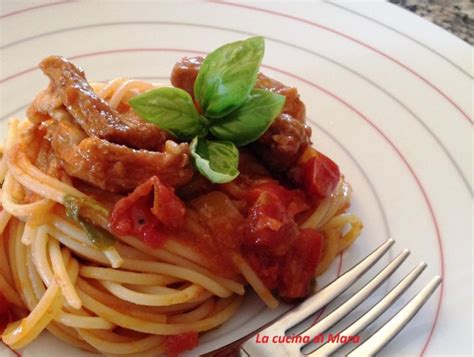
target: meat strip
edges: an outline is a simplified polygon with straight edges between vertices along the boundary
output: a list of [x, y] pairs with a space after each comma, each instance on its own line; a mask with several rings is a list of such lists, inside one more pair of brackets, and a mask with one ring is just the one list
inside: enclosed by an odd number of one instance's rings
[[306, 111], [304, 103], [300, 99], [298, 91], [295, 87], [290, 87], [259, 72], [257, 79], [255, 87], [258, 88], [263, 89], [282, 95], [286, 97], [285, 104], [281, 112], [288, 114], [294, 118], [298, 120], [304, 124], [306, 116]]
[[197, 76], [199, 72], [200, 66], [204, 58], [200, 56], [194, 57], [184, 57], [180, 61], [176, 63], [172, 71], [171, 78], [171, 82], [174, 87], [180, 88], [184, 90], [190, 94], [194, 99], [194, 84]]
[[[300, 99], [297, 89], [293, 87], [289, 87], [282, 83], [259, 73], [255, 87], [267, 90], [286, 96], [284, 108], [281, 113], [263, 136], [254, 143], [251, 146], [259, 157], [263, 160], [268, 167], [277, 172], [284, 171], [293, 166], [302, 153], [311, 142], [311, 128], [306, 125], [305, 118], [305, 105]], [[174, 86], [182, 89], [193, 95], [194, 82], [199, 72], [203, 57], [185, 57], [174, 66], [171, 76], [171, 82]]]
[[286, 113], [281, 113], [275, 120], [268, 130], [255, 142], [251, 144], [253, 150], [263, 161], [268, 167], [277, 172], [285, 171], [296, 164], [297, 161], [309, 144], [310, 146], [311, 129], [302, 122], [298, 120]]
[[156, 152], [132, 149], [125, 146], [112, 143], [94, 136], [90, 137], [71, 119], [63, 118], [59, 121], [52, 120], [42, 123], [47, 129], [52, 148], [66, 171], [69, 175], [85, 181], [101, 189], [113, 192], [126, 192], [130, 191], [151, 177], [157, 175], [167, 184], [173, 187], [178, 187], [190, 181], [194, 172], [189, 163], [189, 148], [187, 143], [178, 144], [170, 140], [166, 141], [162, 152]]
[[131, 111], [124, 115], [111, 108], [109, 104], [98, 96], [87, 81], [84, 72], [63, 57], [51, 56], [44, 59], [39, 66], [51, 81], [49, 87], [40, 93], [28, 110], [28, 116], [34, 122], [45, 120], [49, 116], [53, 117], [52, 112], [63, 104], [74, 119], [89, 136], [107, 140], [112, 143], [119, 144], [138, 149], [161, 150], [167, 139], [167, 134], [155, 125], [144, 121]]

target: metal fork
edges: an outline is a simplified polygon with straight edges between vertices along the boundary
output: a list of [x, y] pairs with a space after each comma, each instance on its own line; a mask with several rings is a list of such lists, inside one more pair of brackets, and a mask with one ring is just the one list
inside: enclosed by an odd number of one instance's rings
[[[389, 239], [359, 263], [311, 297], [287, 312], [268, 325], [238, 341], [241, 343], [240, 352], [241, 356], [261, 356], [261, 344], [257, 344], [255, 337], [257, 332], [262, 336], [296, 336], [310, 336], [310, 340], [326, 331], [346, 316], [361, 303], [390, 276], [397, 270], [411, 252], [404, 250], [387, 265], [368, 283], [350, 298], [334, 310], [327, 316], [309, 328], [301, 328], [301, 323], [309, 317], [331, 302], [352, 285], [387, 252], [394, 243], [394, 239]], [[441, 276], [436, 276], [383, 326], [349, 353], [348, 356], [366, 356], [376, 354], [400, 332], [419, 310], [434, 292], [441, 282]], [[419, 276], [426, 267], [426, 263], [422, 262], [403, 278], [395, 287], [360, 318], [340, 332], [340, 336], [355, 336], [373, 322], [393, 304], [398, 298]], [[319, 345], [304, 342], [290, 343], [271, 343], [265, 344], [265, 355], [272, 356], [326, 356], [332, 354], [344, 345], [344, 341], [332, 342]]]

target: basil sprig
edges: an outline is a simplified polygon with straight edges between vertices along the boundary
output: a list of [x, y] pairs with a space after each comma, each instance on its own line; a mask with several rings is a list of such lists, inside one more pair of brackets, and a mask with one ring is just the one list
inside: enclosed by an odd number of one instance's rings
[[259, 68], [264, 54], [264, 39], [261, 37], [254, 37], [247, 40], [231, 43], [218, 48], [207, 56], [202, 63], [194, 85], [194, 90], [195, 98], [199, 103], [205, 116], [212, 118], [221, 118], [230, 113], [245, 102], [256, 82]]
[[[262, 37], [254, 37], [243, 41], [239, 41], [222, 46], [208, 55], [203, 61], [194, 86], [194, 96], [202, 115], [198, 111], [190, 95], [181, 89], [169, 87], [153, 89], [130, 99], [129, 104], [144, 119], [155, 124], [181, 140], [192, 140], [190, 148], [193, 161], [199, 172], [213, 182], [222, 183], [231, 181], [239, 175], [238, 166], [239, 153], [236, 146], [246, 145], [258, 139], [271, 125], [282, 109], [285, 102], [285, 96], [261, 89], [254, 89], [264, 52], [264, 41]], [[205, 138], [209, 131], [216, 140], [209, 140]]]
[[214, 124], [209, 128], [212, 135], [222, 140], [232, 141], [236, 146], [244, 146], [258, 139], [270, 126], [281, 111], [285, 102], [285, 97], [262, 89], [254, 89], [246, 102], [220, 121]]

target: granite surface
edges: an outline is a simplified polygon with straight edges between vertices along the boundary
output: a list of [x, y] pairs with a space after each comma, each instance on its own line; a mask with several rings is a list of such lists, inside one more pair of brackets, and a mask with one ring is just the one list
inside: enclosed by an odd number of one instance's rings
[[403, 7], [408, 10], [431, 21], [437, 25], [445, 29], [470, 44], [474, 45], [474, 0], [388, 0], [391, 2]]

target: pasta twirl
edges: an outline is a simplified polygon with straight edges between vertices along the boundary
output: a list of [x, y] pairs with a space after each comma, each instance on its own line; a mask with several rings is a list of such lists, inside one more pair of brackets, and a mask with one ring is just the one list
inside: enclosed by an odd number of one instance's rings
[[[165, 87], [139, 80], [118, 78], [106, 83], [88, 83], [83, 72], [62, 57], [49, 57], [39, 65], [52, 82], [31, 104], [27, 120], [11, 119], [6, 148], [1, 151], [0, 169], [1, 193], [0, 222], [0, 296], [9, 306], [10, 322], [2, 334], [2, 341], [14, 349], [25, 347], [46, 330], [67, 343], [84, 350], [115, 356], [173, 355], [196, 346], [198, 335], [223, 324], [237, 312], [247, 287], [251, 287], [268, 307], [277, 308], [280, 298], [291, 300], [306, 297], [312, 279], [326, 270], [337, 255], [359, 236], [363, 224], [356, 216], [347, 212], [351, 198], [351, 189], [334, 162], [311, 147], [309, 130], [304, 123], [304, 106], [295, 90], [256, 72], [248, 99], [272, 101], [272, 116], [261, 134], [239, 133], [238, 143], [252, 143], [238, 148], [221, 147], [204, 137], [212, 127], [211, 108], [206, 108], [190, 90], [204, 59], [183, 59], [171, 74], [174, 87]], [[154, 125], [134, 104], [154, 95], [166, 95], [166, 111], [158, 107], [158, 119], [169, 114], [175, 99], [171, 94], [179, 97], [181, 106], [170, 122]], [[201, 115], [201, 123], [189, 122], [187, 128], [208, 125], [198, 139], [205, 140], [206, 150], [188, 143], [176, 128], [168, 129], [184, 116]], [[212, 162], [212, 156], [236, 151], [238, 159], [221, 166]], [[229, 179], [226, 164], [236, 165], [237, 175]], [[213, 135], [224, 135], [223, 130], [214, 128]], [[211, 162], [203, 168], [200, 163], [207, 160]], [[162, 103], [163, 97], [156, 97], [156, 103]]]

